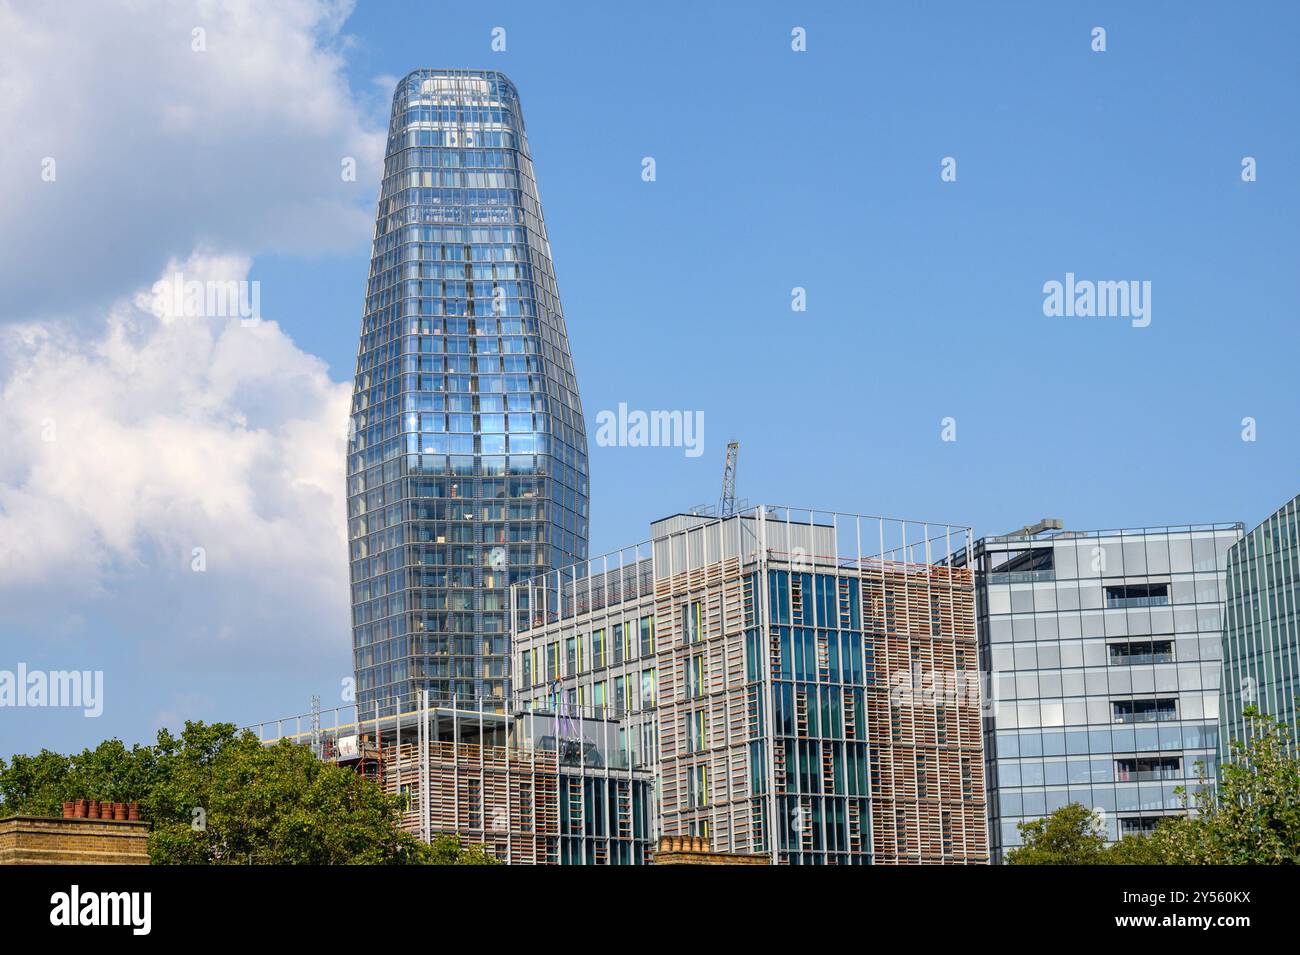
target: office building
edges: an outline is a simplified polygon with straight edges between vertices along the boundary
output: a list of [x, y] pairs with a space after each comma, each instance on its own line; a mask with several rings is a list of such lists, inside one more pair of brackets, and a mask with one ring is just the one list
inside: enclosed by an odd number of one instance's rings
[[1244, 709], [1249, 705], [1285, 724], [1294, 740], [1298, 738], [1297, 699], [1300, 687], [1300, 496], [1289, 501], [1232, 547], [1228, 555], [1226, 579], [1226, 608], [1223, 638], [1224, 687], [1220, 723], [1221, 752], [1227, 757], [1230, 753], [1229, 739], [1245, 739]]
[[996, 862], [1021, 841], [1017, 826], [1074, 802], [1100, 811], [1108, 840], [1151, 830], [1162, 815], [1181, 810], [1177, 787], [1197, 788], [1201, 764], [1212, 781], [1216, 765], [1224, 572], [1228, 551], [1242, 536], [1241, 524], [1221, 524], [1106, 531], [1066, 531], [1055, 520], [1006, 535], [978, 540], [973, 549], [981, 664], [989, 697], [984, 724], [992, 848]]
[[[972, 576], [969, 568], [939, 563], [971, 545], [966, 528], [760, 506], [723, 518], [679, 514], [653, 524], [650, 542], [541, 576], [514, 588], [516, 696], [525, 712], [615, 721], [619, 749], [629, 762], [651, 766], [657, 779], [657, 835], [699, 837], [718, 853], [762, 854], [787, 864], [980, 863], [988, 861]], [[578, 735], [566, 745], [581, 753], [587, 742]]]
[[[546, 713], [503, 714], [491, 699], [462, 707], [434, 706], [420, 693], [413, 709], [388, 714], [376, 703], [368, 714], [353, 706], [260, 723], [247, 727], [269, 746], [285, 740], [311, 747], [319, 758], [353, 769], [401, 800], [400, 827], [428, 843], [438, 836], [455, 836], [465, 844], [480, 845], [502, 862], [513, 864], [645, 865], [653, 854], [652, 773], [619, 750], [617, 729], [608, 721], [585, 720], [579, 729], [573, 717]], [[585, 740], [580, 751], [570, 744], [576, 737]]]

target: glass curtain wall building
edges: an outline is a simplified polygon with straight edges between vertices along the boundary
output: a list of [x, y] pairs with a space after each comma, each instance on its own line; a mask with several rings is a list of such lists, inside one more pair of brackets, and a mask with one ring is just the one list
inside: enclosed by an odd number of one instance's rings
[[1297, 696], [1300, 692], [1300, 549], [1300, 496], [1291, 500], [1241, 540], [1229, 553], [1227, 569], [1226, 617], [1223, 638], [1224, 676], [1224, 704], [1221, 710], [1221, 751], [1226, 759], [1230, 753], [1229, 740], [1245, 738], [1244, 708], [1250, 705], [1288, 725], [1293, 739], [1300, 738], [1300, 725], [1297, 721]]
[[977, 540], [974, 551], [981, 664], [991, 698], [984, 720], [992, 850], [997, 861], [1021, 841], [1017, 826], [1074, 802], [1102, 811], [1108, 840], [1152, 829], [1160, 816], [1182, 808], [1175, 787], [1197, 788], [1199, 762], [1212, 780], [1216, 764], [1224, 570], [1229, 549], [1242, 537], [1241, 524], [1221, 524], [1132, 530], [1014, 534]]
[[432, 701], [483, 697], [504, 702], [509, 696], [509, 584], [585, 559], [588, 533], [588, 471], [585, 429], [536, 181], [516, 87], [495, 71], [418, 70], [401, 79], [394, 95], [356, 370], [347, 471], [347, 491], [357, 701], [364, 713], [412, 708], [416, 689], [428, 690]]

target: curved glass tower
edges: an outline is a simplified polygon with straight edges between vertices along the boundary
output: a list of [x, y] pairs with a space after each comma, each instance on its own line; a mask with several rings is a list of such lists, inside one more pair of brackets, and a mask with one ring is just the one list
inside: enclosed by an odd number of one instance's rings
[[428, 689], [432, 700], [505, 700], [509, 692], [508, 586], [586, 558], [588, 523], [588, 464], [584, 424], [538, 191], [516, 89], [507, 77], [495, 71], [417, 70], [399, 81], [393, 102], [356, 370], [347, 471], [354, 652], [358, 704], [363, 715], [412, 707], [416, 689]]

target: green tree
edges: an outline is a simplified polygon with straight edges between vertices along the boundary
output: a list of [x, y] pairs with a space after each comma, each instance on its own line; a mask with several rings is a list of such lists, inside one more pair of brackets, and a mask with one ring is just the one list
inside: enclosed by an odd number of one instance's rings
[[1230, 759], [1222, 765], [1217, 793], [1201, 767], [1199, 784], [1193, 794], [1182, 793], [1184, 812], [1162, 819], [1151, 834], [1127, 836], [1106, 849], [1103, 838], [1091, 830], [1091, 813], [1078, 803], [1067, 806], [1040, 820], [1019, 825], [1025, 845], [1009, 853], [1008, 861], [1017, 864], [1116, 864], [1133, 865], [1262, 864], [1271, 865], [1300, 863], [1300, 759], [1286, 726], [1250, 708], [1245, 711], [1247, 730], [1245, 739], [1231, 741]]
[[156, 745], [127, 748], [116, 739], [72, 757], [45, 751], [33, 756], [17, 755], [7, 765], [0, 759], [0, 798], [6, 812], [58, 816], [63, 801], [80, 798], [140, 802], [143, 815], [152, 823], [149, 841], [150, 860], [159, 864], [493, 864], [496, 860], [481, 847], [463, 845], [454, 837], [426, 845], [398, 827], [399, 799], [385, 794], [376, 784], [343, 767], [319, 761], [307, 747], [285, 741], [266, 747], [250, 732], [238, 733], [232, 724], [189, 723], [178, 736], [161, 730]]
[[1116, 862], [1136, 861], [1140, 864], [1292, 864], [1300, 862], [1300, 759], [1286, 726], [1251, 707], [1245, 710], [1246, 738], [1230, 742], [1230, 758], [1222, 765], [1217, 793], [1212, 790], [1202, 768], [1200, 787], [1193, 797], [1184, 796], [1185, 813], [1161, 821], [1153, 833], [1116, 854]]
[[1147, 835], [1129, 835], [1121, 838], [1118, 842], [1111, 845], [1106, 853], [1105, 863], [1121, 865], [1154, 865], [1167, 864], [1159, 845]]
[[150, 787], [154, 761], [151, 748], [137, 746], [129, 750], [117, 739], [102, 742], [96, 749], [69, 756], [44, 750], [34, 756], [16, 755], [8, 765], [0, 759], [0, 801], [9, 811], [37, 815], [60, 815], [63, 801], [80, 798], [120, 802], [134, 800]]
[[1022, 838], [1022, 845], [1008, 852], [1007, 863], [1017, 865], [1092, 865], [1105, 863], [1105, 839], [1101, 832], [1096, 814], [1081, 804], [1073, 803], [1056, 810], [1047, 817], [1017, 824]]
[[428, 846], [420, 845], [428, 851], [427, 863], [438, 865], [495, 865], [501, 863], [482, 845], [465, 844], [455, 835], [437, 835]]

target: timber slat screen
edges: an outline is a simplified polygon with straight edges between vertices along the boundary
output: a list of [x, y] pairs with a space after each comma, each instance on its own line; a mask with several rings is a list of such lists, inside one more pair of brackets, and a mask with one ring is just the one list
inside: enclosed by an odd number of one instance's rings
[[750, 744], [745, 657], [746, 588], [739, 559], [732, 558], [656, 582], [656, 629], [659, 642], [660, 703], [661, 813], [664, 834], [707, 836], [716, 852], [756, 852], [750, 769]]
[[[534, 609], [533, 624], [515, 637], [523, 704], [546, 713], [562, 694], [582, 709], [593, 702], [610, 708], [639, 746], [634, 757], [659, 773], [656, 835], [708, 837], [715, 851], [768, 854], [773, 862], [795, 864], [980, 863], [988, 860], [974, 592], [968, 569], [945, 566], [951, 555], [970, 550], [969, 528], [811, 512], [798, 521], [791, 510], [759, 508], [724, 520], [682, 514], [655, 524], [660, 534], [642, 545], [528, 583], [516, 591]], [[612, 599], [607, 585], [620, 567], [635, 567], [637, 584]], [[619, 650], [620, 642], [640, 633], [639, 651]], [[598, 593], [599, 599], [572, 601], [568, 595]]]
[[976, 654], [973, 584], [970, 572], [962, 567], [882, 567], [862, 570], [865, 626], [873, 637], [876, 680], [866, 692], [873, 786], [873, 846], [876, 862], [984, 862], [988, 860], [981, 733], [981, 711]]
[[[559, 769], [555, 752], [515, 750], [507, 747], [437, 741], [428, 743], [430, 828], [434, 834], [458, 835], [467, 842], [485, 844], [500, 860], [518, 863], [554, 863], [558, 828]], [[385, 748], [384, 788], [389, 794], [403, 794], [406, 808], [400, 821], [404, 829], [417, 834], [421, 831], [419, 746], [412, 741]]]

